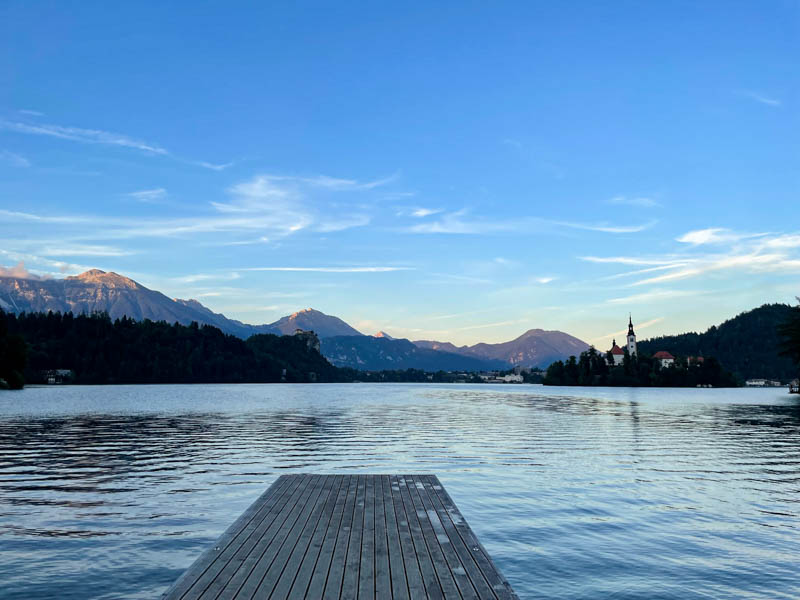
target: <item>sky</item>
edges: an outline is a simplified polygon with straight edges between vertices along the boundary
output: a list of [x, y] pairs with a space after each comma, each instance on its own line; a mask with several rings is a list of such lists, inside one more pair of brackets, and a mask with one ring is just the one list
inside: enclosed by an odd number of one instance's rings
[[792, 302], [800, 292], [800, 72], [800, 1], [606, 2], [196, 3], [4, 2], [0, 6], [0, 266], [58, 278], [94, 268], [118, 272], [172, 297], [197, 299], [216, 312], [251, 323], [266, 323], [307, 306], [341, 317], [364, 332], [465, 343], [507, 341], [532, 328], [563, 330], [602, 348], [624, 333], [631, 313], [640, 338], [706, 328], [765, 302]]

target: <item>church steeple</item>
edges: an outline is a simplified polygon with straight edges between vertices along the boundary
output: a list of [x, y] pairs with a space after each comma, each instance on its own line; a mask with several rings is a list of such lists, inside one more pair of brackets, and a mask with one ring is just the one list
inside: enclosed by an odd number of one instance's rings
[[630, 356], [637, 355], [637, 349], [636, 336], [633, 327], [632, 321], [632, 317], [629, 313], [629, 325], [627, 337], [627, 348]]

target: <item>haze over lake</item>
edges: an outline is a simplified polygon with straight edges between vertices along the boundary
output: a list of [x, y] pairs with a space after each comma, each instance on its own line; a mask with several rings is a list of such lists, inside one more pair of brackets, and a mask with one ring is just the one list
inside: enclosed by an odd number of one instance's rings
[[0, 397], [0, 598], [155, 598], [280, 474], [295, 472], [334, 473], [436, 473], [521, 598], [796, 598], [800, 593], [796, 569], [800, 548], [800, 402], [780, 389], [600, 389], [454, 385], [331, 385], [145, 386], [32, 388]]

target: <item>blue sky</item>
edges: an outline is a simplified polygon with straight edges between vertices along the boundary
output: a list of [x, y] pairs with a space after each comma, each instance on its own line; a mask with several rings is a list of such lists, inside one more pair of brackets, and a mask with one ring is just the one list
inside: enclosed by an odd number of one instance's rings
[[126, 274], [173, 297], [196, 298], [217, 312], [259, 324], [308, 306], [342, 317], [368, 334], [381, 329], [397, 336], [468, 343], [511, 339], [530, 328], [560, 329], [602, 346], [623, 331], [630, 311], [642, 337], [704, 328], [764, 302], [790, 302], [800, 291], [800, 120], [797, 112], [800, 5], [796, 2], [674, 2], [366, 3], [128, 3], [33, 3], [6, 1], [0, 12], [0, 265], [58, 277], [94, 267]]

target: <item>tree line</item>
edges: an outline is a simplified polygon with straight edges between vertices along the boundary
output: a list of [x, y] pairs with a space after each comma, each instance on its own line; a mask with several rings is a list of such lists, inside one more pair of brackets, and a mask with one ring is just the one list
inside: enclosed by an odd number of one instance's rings
[[343, 375], [304, 340], [296, 337], [259, 334], [244, 340], [207, 325], [138, 321], [125, 317], [112, 321], [107, 314], [31, 313], [16, 314], [0, 312], [0, 331], [5, 330], [6, 345], [19, 355], [20, 347], [27, 350], [27, 363], [18, 359], [8, 367], [6, 360], [0, 361], [4, 369], [12, 368], [29, 383], [44, 383], [47, 370], [62, 369], [73, 371], [72, 383], [85, 384], [148, 383], [257, 383], [280, 382], [341, 381]]
[[781, 329], [784, 324], [792, 321], [794, 314], [796, 319], [797, 308], [786, 304], [767, 304], [741, 314], [701, 333], [690, 333], [658, 337], [638, 343], [639, 353], [650, 354], [663, 350], [677, 356], [714, 356], [729, 370], [743, 380], [761, 378], [788, 381], [797, 376], [797, 368], [789, 356], [781, 355], [781, 349], [786, 338]]
[[579, 358], [572, 356], [566, 361], [557, 361], [548, 367], [543, 383], [547, 385], [576, 386], [674, 387], [695, 387], [699, 386], [734, 387], [741, 385], [740, 381], [714, 358], [705, 358], [703, 362], [688, 364], [685, 359], [678, 359], [673, 365], [662, 367], [661, 362], [640, 352], [631, 355], [625, 348], [622, 364], [613, 365], [613, 357], [610, 352], [605, 354], [599, 353], [593, 347], [581, 354]]
[[[444, 371], [432, 373], [417, 369], [371, 372], [335, 367], [300, 337], [259, 334], [243, 340], [209, 325], [185, 325], [148, 321], [135, 321], [126, 317], [112, 321], [107, 314], [25, 313], [17, 315], [0, 310], [0, 388], [20, 389], [25, 383], [43, 383], [48, 370], [63, 369], [73, 372], [72, 382], [83, 384], [146, 383], [222, 383], [321, 382], [454, 382], [460, 375]], [[587, 385], [693, 387], [697, 385], [729, 386], [741, 384], [741, 369], [732, 375], [716, 358], [707, 357], [704, 363], [689, 365], [679, 357], [674, 367], [662, 368], [660, 362], [647, 355], [648, 343], [642, 342], [636, 356], [626, 355], [618, 366], [593, 348], [577, 357], [552, 363], [542, 381], [547, 385]], [[751, 315], [739, 323], [751, 340], [772, 339], [775, 347], [754, 346], [767, 354], [779, 352], [791, 366], [784, 379], [796, 378], [800, 364], [800, 305], [793, 307], [782, 305], [766, 305], [699, 335], [711, 335], [735, 345], [737, 354], [750, 351], [729, 338], [731, 325], [743, 316]], [[695, 349], [685, 354], [700, 355], [690, 337], [686, 337], [688, 348]], [[526, 382], [538, 382], [541, 376], [537, 373], [524, 375]], [[776, 314], [782, 314], [786, 317], [775, 326]], [[673, 347], [660, 348], [680, 355]], [[757, 358], [748, 368], [761, 364]]]

